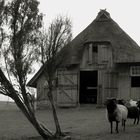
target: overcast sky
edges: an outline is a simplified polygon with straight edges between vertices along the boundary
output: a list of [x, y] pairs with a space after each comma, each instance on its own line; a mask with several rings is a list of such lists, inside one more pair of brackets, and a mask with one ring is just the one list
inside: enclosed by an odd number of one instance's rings
[[46, 26], [59, 14], [61, 14], [66, 15], [72, 19], [73, 27], [73, 37], [74, 37], [90, 24], [96, 17], [100, 9], [107, 9], [107, 10], [110, 14], [112, 19], [116, 21], [124, 31], [128, 34], [140, 45], [140, 0], [39, 0], [40, 2], [40, 11], [44, 13], [45, 15], [45, 22]]
[[[140, 0], [39, 0], [40, 4], [39, 8], [41, 12], [45, 14], [45, 18], [44, 23], [47, 27], [55, 17], [60, 14], [62, 15], [66, 15], [71, 18], [73, 25], [73, 37], [74, 37], [87, 27], [96, 17], [100, 9], [107, 9], [107, 10], [110, 14], [112, 19], [116, 21], [125, 32], [140, 45]], [[0, 98], [2, 100], [6, 100], [8, 99], [2, 96]]]

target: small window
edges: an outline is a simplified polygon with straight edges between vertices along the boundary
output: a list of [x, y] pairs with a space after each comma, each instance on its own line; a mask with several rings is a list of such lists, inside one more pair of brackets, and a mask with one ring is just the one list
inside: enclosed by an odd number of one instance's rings
[[131, 82], [131, 87], [140, 87], [140, 66], [133, 66], [130, 68]]
[[140, 87], [140, 76], [132, 76], [131, 79], [131, 87]]
[[93, 43], [89, 44], [88, 51], [88, 63], [91, 64], [92, 64], [93, 60], [93, 44], [91, 44]]
[[133, 76], [140, 76], [140, 66], [132, 66], [130, 70], [130, 75]]
[[97, 46], [93, 46], [92, 49], [93, 53], [98, 53], [98, 47]]

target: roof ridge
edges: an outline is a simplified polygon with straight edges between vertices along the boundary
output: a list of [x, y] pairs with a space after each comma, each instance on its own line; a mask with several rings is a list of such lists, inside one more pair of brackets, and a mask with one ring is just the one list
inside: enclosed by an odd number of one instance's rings
[[109, 21], [111, 19], [110, 14], [110, 13], [105, 10], [107, 9], [100, 9], [100, 10], [95, 20], [98, 21], [102, 21], [100, 22], [105, 21]]

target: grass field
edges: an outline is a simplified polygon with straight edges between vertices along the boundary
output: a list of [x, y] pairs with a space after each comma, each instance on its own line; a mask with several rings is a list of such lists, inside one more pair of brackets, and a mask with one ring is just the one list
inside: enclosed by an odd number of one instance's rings
[[[85, 107], [77, 108], [58, 109], [57, 111], [61, 127], [64, 132], [70, 132], [70, 134], [72, 138], [72, 140], [129, 140], [139, 140], [140, 138], [140, 124], [138, 125], [133, 125], [133, 120], [127, 120], [126, 129], [125, 133], [124, 131], [123, 133], [121, 126], [119, 127], [120, 131], [119, 134], [114, 133], [110, 135], [110, 126], [105, 116], [105, 108], [97, 108], [94, 106], [83, 106]], [[27, 120], [22, 113], [18, 110], [14, 104], [15, 103], [8, 103], [8, 104], [1, 102], [0, 105], [0, 140], [28, 140], [26, 139], [34, 140], [42, 140], [39, 136], [38, 134], [32, 126]], [[53, 131], [54, 131], [54, 125], [51, 110], [47, 109], [48, 110], [41, 110], [36, 112], [37, 117], [39, 121], [46, 125], [46, 127]]]

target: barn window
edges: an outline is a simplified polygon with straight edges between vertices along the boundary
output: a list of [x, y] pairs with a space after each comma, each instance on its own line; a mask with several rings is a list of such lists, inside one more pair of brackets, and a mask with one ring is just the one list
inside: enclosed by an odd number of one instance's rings
[[88, 60], [89, 64], [92, 64], [92, 59], [93, 61], [92, 56], [93, 58], [92, 48], [92, 44], [93, 43], [89, 44], [88, 53]]
[[133, 66], [130, 68], [131, 82], [131, 87], [140, 87], [140, 66]]
[[94, 45], [93, 44], [92, 51], [94, 53], [98, 53], [98, 47]]
[[88, 49], [88, 63], [90, 64], [98, 62], [97, 61], [97, 57], [98, 49], [97, 45], [95, 45], [92, 43], [90, 43]]
[[130, 70], [131, 74], [130, 72], [131, 76], [140, 76], [140, 66], [132, 66]]

